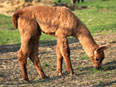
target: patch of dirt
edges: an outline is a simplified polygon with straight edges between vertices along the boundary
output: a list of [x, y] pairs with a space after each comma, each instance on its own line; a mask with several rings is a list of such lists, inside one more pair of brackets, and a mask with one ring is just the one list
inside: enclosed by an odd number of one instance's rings
[[63, 63], [63, 76], [59, 77], [57, 74], [56, 69], [56, 55], [55, 51], [56, 45], [48, 45], [47, 42], [43, 45], [41, 44], [39, 50], [40, 48], [39, 54], [40, 60], [44, 71], [48, 77], [51, 77], [48, 79], [40, 79], [38, 74], [34, 66], [30, 60], [28, 58], [27, 70], [28, 68], [28, 74], [30, 81], [31, 82], [26, 82], [22, 80], [21, 71], [19, 63], [16, 56], [20, 46], [19, 44], [11, 45], [6, 45], [0, 46], [0, 86], [3, 87], [116, 87], [116, 33], [110, 32], [106, 34], [103, 33], [103, 32], [98, 34], [94, 37], [98, 44], [102, 44], [109, 43], [111, 44], [111, 47], [105, 51], [106, 57], [104, 61], [103, 62], [103, 70], [97, 71], [96, 71], [93, 69], [91, 61], [88, 59], [80, 59], [80, 56], [85, 55], [85, 53], [82, 48], [80, 44], [74, 38], [70, 38], [69, 41], [71, 52], [71, 60], [73, 68], [75, 73], [72, 77], [68, 74], [66, 70], [65, 63]]

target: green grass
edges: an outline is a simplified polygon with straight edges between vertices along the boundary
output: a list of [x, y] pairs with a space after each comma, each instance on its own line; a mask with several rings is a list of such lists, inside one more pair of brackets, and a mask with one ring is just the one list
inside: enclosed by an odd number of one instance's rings
[[0, 15], [0, 29], [5, 28], [5, 29], [9, 28], [9, 29], [13, 28], [12, 24], [11, 17], [6, 16], [4, 15]]
[[88, 60], [89, 58], [86, 54], [82, 54], [81, 56], [80, 54], [79, 60]]
[[20, 43], [20, 38], [18, 30], [0, 30], [0, 44], [13, 44]]
[[[92, 34], [96, 34], [97, 32], [106, 31], [106, 32], [110, 30], [114, 32], [116, 32], [116, 5], [115, 7], [116, 0], [88, 0], [83, 3], [79, 3], [79, 4], [77, 3], [78, 6], [86, 6], [89, 8], [81, 10], [77, 10], [73, 11], [75, 15], [79, 17], [81, 20], [81, 21], [85, 23], [85, 24], [89, 29], [92, 33]], [[2, 15], [0, 15], [0, 45], [5, 44], [16, 44], [20, 43], [20, 37], [19, 32], [18, 30], [14, 30], [12, 23], [11, 17], [6, 16]], [[52, 36], [49, 36], [44, 34], [41, 36], [40, 43], [44, 43], [56, 40], [56, 38]], [[63, 3], [70, 3], [70, 0], [62, 0]], [[58, 0], [54, 0], [55, 2]]]
[[19, 31], [18, 30], [14, 30], [12, 23], [11, 17], [9, 17], [4, 15], [0, 15], [0, 43], [1, 45], [8, 44], [13, 44], [20, 43], [20, 38]]
[[82, 21], [83, 21], [90, 30], [92, 33], [100, 32], [104, 30], [107, 30], [105, 31], [109, 30], [116, 31], [116, 7], [115, 5], [116, 1], [114, 0], [105, 0], [107, 1], [100, 0], [96, 0], [94, 1], [82, 3], [79, 4], [79, 6], [87, 6], [88, 8], [89, 9], [74, 11], [74, 12], [81, 20]]
[[42, 64], [42, 67], [46, 68], [50, 66], [49, 64], [45, 62], [45, 63]]

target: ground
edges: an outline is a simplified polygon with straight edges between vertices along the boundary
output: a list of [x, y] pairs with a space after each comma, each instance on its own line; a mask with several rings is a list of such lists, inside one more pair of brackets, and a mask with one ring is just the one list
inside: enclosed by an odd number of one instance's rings
[[102, 31], [101, 33], [97, 33], [94, 37], [98, 44], [102, 44], [109, 43], [111, 44], [111, 47], [105, 51], [106, 57], [103, 62], [103, 65], [101, 69], [102, 70], [98, 70], [94, 69], [91, 62], [83, 50], [81, 46], [78, 41], [74, 38], [69, 38], [69, 43], [71, 51], [71, 60], [74, 71], [75, 74], [72, 77], [67, 73], [65, 63], [63, 65], [63, 76], [59, 77], [57, 74], [56, 69], [57, 64], [56, 61], [56, 54], [55, 50], [56, 46], [56, 41], [52, 41], [48, 43], [46, 41], [46, 44], [40, 44], [39, 53], [40, 60], [44, 71], [49, 78], [47, 79], [40, 79], [40, 78], [34, 66], [30, 60], [28, 58], [28, 63], [27, 65], [30, 82], [26, 82], [22, 80], [21, 71], [18, 60], [17, 59], [17, 51], [19, 50], [20, 46], [19, 44], [9, 45], [1, 45], [0, 48], [0, 87], [116, 87], [116, 32], [108, 31]]

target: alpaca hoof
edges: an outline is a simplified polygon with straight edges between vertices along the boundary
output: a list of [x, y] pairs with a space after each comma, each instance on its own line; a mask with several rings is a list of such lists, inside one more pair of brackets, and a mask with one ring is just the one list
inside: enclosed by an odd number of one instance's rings
[[49, 79], [51, 78], [47, 76], [46, 75], [44, 79]]
[[49, 77], [45, 75], [40, 77], [42, 78], [40, 79], [49, 79]]
[[70, 72], [70, 76], [73, 76], [72, 72], [71, 74]]
[[62, 76], [62, 75], [61, 71], [59, 74], [58, 72], [58, 76]]
[[73, 76], [74, 72], [70, 72], [70, 76]]
[[29, 79], [28, 78], [24, 78], [23, 80], [29, 82]]

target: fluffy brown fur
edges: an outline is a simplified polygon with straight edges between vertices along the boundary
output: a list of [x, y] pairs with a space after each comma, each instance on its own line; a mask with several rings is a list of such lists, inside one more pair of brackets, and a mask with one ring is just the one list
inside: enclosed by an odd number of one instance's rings
[[18, 54], [18, 58], [20, 63], [24, 80], [28, 80], [26, 65], [26, 60], [28, 56], [30, 56], [29, 57], [35, 65], [41, 77], [44, 78], [46, 77], [41, 67], [40, 62], [38, 58], [38, 41], [41, 34], [41, 31], [49, 35], [53, 35], [57, 37], [57, 46], [56, 50], [57, 56], [57, 70], [60, 76], [62, 73], [62, 63], [63, 57], [66, 63], [67, 69], [71, 76], [73, 74], [72, 63], [71, 65], [70, 56], [70, 50], [68, 44], [67, 37], [69, 36], [73, 36], [77, 38], [82, 45], [86, 53], [87, 53], [91, 60], [95, 68], [97, 68], [101, 67], [102, 60], [104, 59], [104, 55], [103, 51], [110, 46], [108, 45], [100, 46], [100, 47], [97, 45], [86, 26], [68, 9], [64, 7], [59, 7], [41, 6], [31, 6], [33, 7], [28, 7], [21, 10], [16, 11], [13, 16], [12, 18], [13, 24], [15, 28], [19, 28], [21, 37], [21, 46], [20, 50]]

